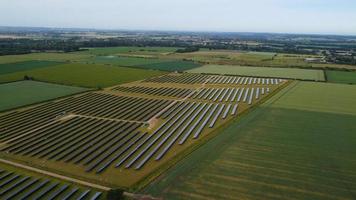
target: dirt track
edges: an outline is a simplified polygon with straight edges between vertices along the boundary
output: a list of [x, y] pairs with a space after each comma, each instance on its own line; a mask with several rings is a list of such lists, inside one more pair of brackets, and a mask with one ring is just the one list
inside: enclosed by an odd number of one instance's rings
[[47, 171], [39, 169], [21, 164], [14, 162], [6, 160], [0, 158], [0, 162], [8, 164], [14, 166], [18, 167], [32, 171], [42, 174], [54, 177], [60, 179], [76, 183], [86, 186], [98, 189], [107, 191], [111, 189], [111, 188], [88, 182], [65, 176], [54, 173]]

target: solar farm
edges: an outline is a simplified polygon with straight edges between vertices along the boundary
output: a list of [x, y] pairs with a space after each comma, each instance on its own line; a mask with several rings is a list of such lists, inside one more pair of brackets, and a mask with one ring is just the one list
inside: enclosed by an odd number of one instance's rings
[[90, 199], [92, 200], [103, 199], [103, 192], [99, 191], [92, 190], [87, 188], [81, 188], [69, 183], [62, 183], [58, 181], [54, 181], [48, 178], [40, 178], [18, 173], [10, 170], [0, 169], [0, 185], [1, 189], [0, 194], [1, 199], [7, 200], [12, 199], [17, 199], [21, 200], [30, 199], [61, 199], [65, 200], [76, 199]]
[[[110, 87], [100, 91], [88, 92], [4, 113], [0, 117], [0, 156], [7, 160], [54, 172], [87, 181], [96, 182], [109, 187], [132, 188], [139, 187], [146, 181], [158, 175], [160, 171], [169, 167], [210, 138], [216, 135], [219, 129], [241, 115], [247, 110], [265, 99], [289, 82], [283, 79], [216, 75], [209, 75], [182, 73], [172, 73], [166, 75]], [[15, 195], [16, 191], [27, 190], [25, 186], [33, 188], [46, 188], [46, 181], [28, 178], [27, 184], [13, 191], [8, 191], [4, 197]], [[62, 186], [53, 192], [53, 195], [70, 195], [69, 186]], [[89, 195], [84, 193], [75, 192], [76, 195]], [[32, 195], [29, 190], [25, 195]], [[10, 180], [8, 176], [4, 183]], [[5, 174], [10, 172], [1, 172]]]
[[[37, 53], [1, 57], [0, 92], [0, 114], [0, 199], [108, 199], [114, 193], [128, 199], [260, 199], [353, 199], [355, 191], [355, 117], [356, 113], [354, 77], [354, 72], [317, 68], [293, 68], [292, 64], [303, 64], [306, 56], [297, 57], [279, 54], [208, 50], [190, 53], [174, 53], [178, 48], [114, 47], [110, 48], [91, 48], [86, 51], [67, 53]], [[269, 66], [244, 66], [243, 63], [252, 64], [258, 61]], [[286, 61], [280, 59], [291, 59], [289, 65], [282, 67]]]

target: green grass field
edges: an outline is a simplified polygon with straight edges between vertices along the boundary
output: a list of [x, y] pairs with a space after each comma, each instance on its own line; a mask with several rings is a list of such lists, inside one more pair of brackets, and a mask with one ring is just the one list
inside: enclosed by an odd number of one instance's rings
[[33, 61], [28, 61], [13, 63], [0, 64], [0, 75], [3, 74], [12, 73], [20, 71], [24, 71], [33, 69], [49, 67], [54, 66], [61, 64], [63, 64], [62, 62], [50, 61], [39, 61], [31, 60]]
[[131, 67], [147, 69], [159, 70], [166, 71], [183, 71], [191, 69], [197, 67], [201, 66], [200, 64], [189, 61], [175, 60], [169, 60], [154, 58], [146, 58], [134, 57], [112, 56], [98, 56], [93, 59], [93, 63], [102, 64], [108, 64], [122, 66], [127, 67]]
[[352, 84], [356, 84], [356, 72], [351, 72], [337, 71], [327, 70], [326, 73], [327, 78], [328, 82], [339, 83]]
[[356, 104], [354, 103], [356, 98], [356, 86], [339, 84], [323, 83], [300, 82], [294, 86], [288, 93], [281, 97], [281, 100], [276, 102], [273, 106], [280, 108], [295, 109], [312, 111], [321, 112], [327, 112], [341, 114], [356, 114]]
[[323, 70], [313, 70], [285, 68], [255, 67], [238, 66], [226, 65], [204, 65], [204, 66], [189, 70], [186, 72], [197, 73], [201, 73], [224, 74], [239, 75], [250, 76], [273, 77], [287, 78], [296, 79], [310, 80], [323, 81], [325, 80]]
[[0, 111], [6, 110], [27, 105], [45, 101], [63, 96], [65, 96], [85, 91], [88, 89], [83, 88], [67, 86], [60, 85], [40, 82], [32, 81], [20, 81], [18, 82], [14, 82], [10, 83], [0, 84], [0, 92], [1, 96], [0, 101]]
[[57, 83], [61, 84], [78, 86], [87, 87], [106, 87], [118, 84], [145, 79], [150, 77], [164, 74], [164, 72], [149, 70], [137, 69], [122, 67], [99, 65], [81, 64], [75, 63], [67, 64], [54, 66], [54, 67], [31, 70], [8, 74], [0, 76], [0, 82], [5, 82], [17, 80], [21, 80], [26, 75], [32, 77], [36, 80]]
[[[142, 192], [167, 199], [354, 199], [356, 188], [356, 169], [355, 150], [356, 140], [355, 134], [356, 128], [356, 115], [340, 114], [329, 108], [324, 111], [315, 111], [280, 108], [273, 106], [287, 101], [282, 97], [289, 95], [290, 87], [282, 91], [267, 102], [263, 106], [258, 108], [224, 130], [216, 137], [194, 152], [172, 169], [160, 177]], [[311, 94], [315, 100], [319, 94]], [[355, 108], [349, 108], [355, 113]], [[305, 90], [309, 90], [309, 87], [305, 86]], [[331, 102], [338, 103], [338, 101], [331, 100]], [[319, 100], [325, 97], [319, 96]], [[326, 83], [325, 87], [331, 85]]]

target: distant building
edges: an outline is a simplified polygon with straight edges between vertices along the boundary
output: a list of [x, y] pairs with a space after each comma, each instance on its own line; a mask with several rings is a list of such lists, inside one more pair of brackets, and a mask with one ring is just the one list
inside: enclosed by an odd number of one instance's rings
[[325, 59], [323, 58], [317, 58], [313, 57], [315, 58], [305, 58], [305, 62], [314, 63], [321, 63], [325, 62]]

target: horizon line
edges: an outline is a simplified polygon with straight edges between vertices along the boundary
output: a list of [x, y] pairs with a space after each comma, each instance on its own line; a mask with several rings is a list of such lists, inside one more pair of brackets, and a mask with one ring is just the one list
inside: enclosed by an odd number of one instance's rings
[[193, 33], [232, 33], [241, 34], [245, 33], [256, 34], [268, 34], [289, 35], [309, 35], [336, 36], [343, 36], [356, 37], [356, 34], [342, 33], [330, 33], [296, 32], [281, 32], [255, 31], [257, 32], [249, 31], [227, 31], [205, 30], [185, 30], [163, 29], [151, 29], [129, 28], [99, 28], [77, 27], [69, 27], [47, 26], [18, 26], [4, 25], [0, 25], [0, 28], [28, 28], [49, 29], [66, 29], [71, 30], [80, 29], [88, 31], [90, 30], [99, 31], [113, 31], [144, 32], [172, 32]]

